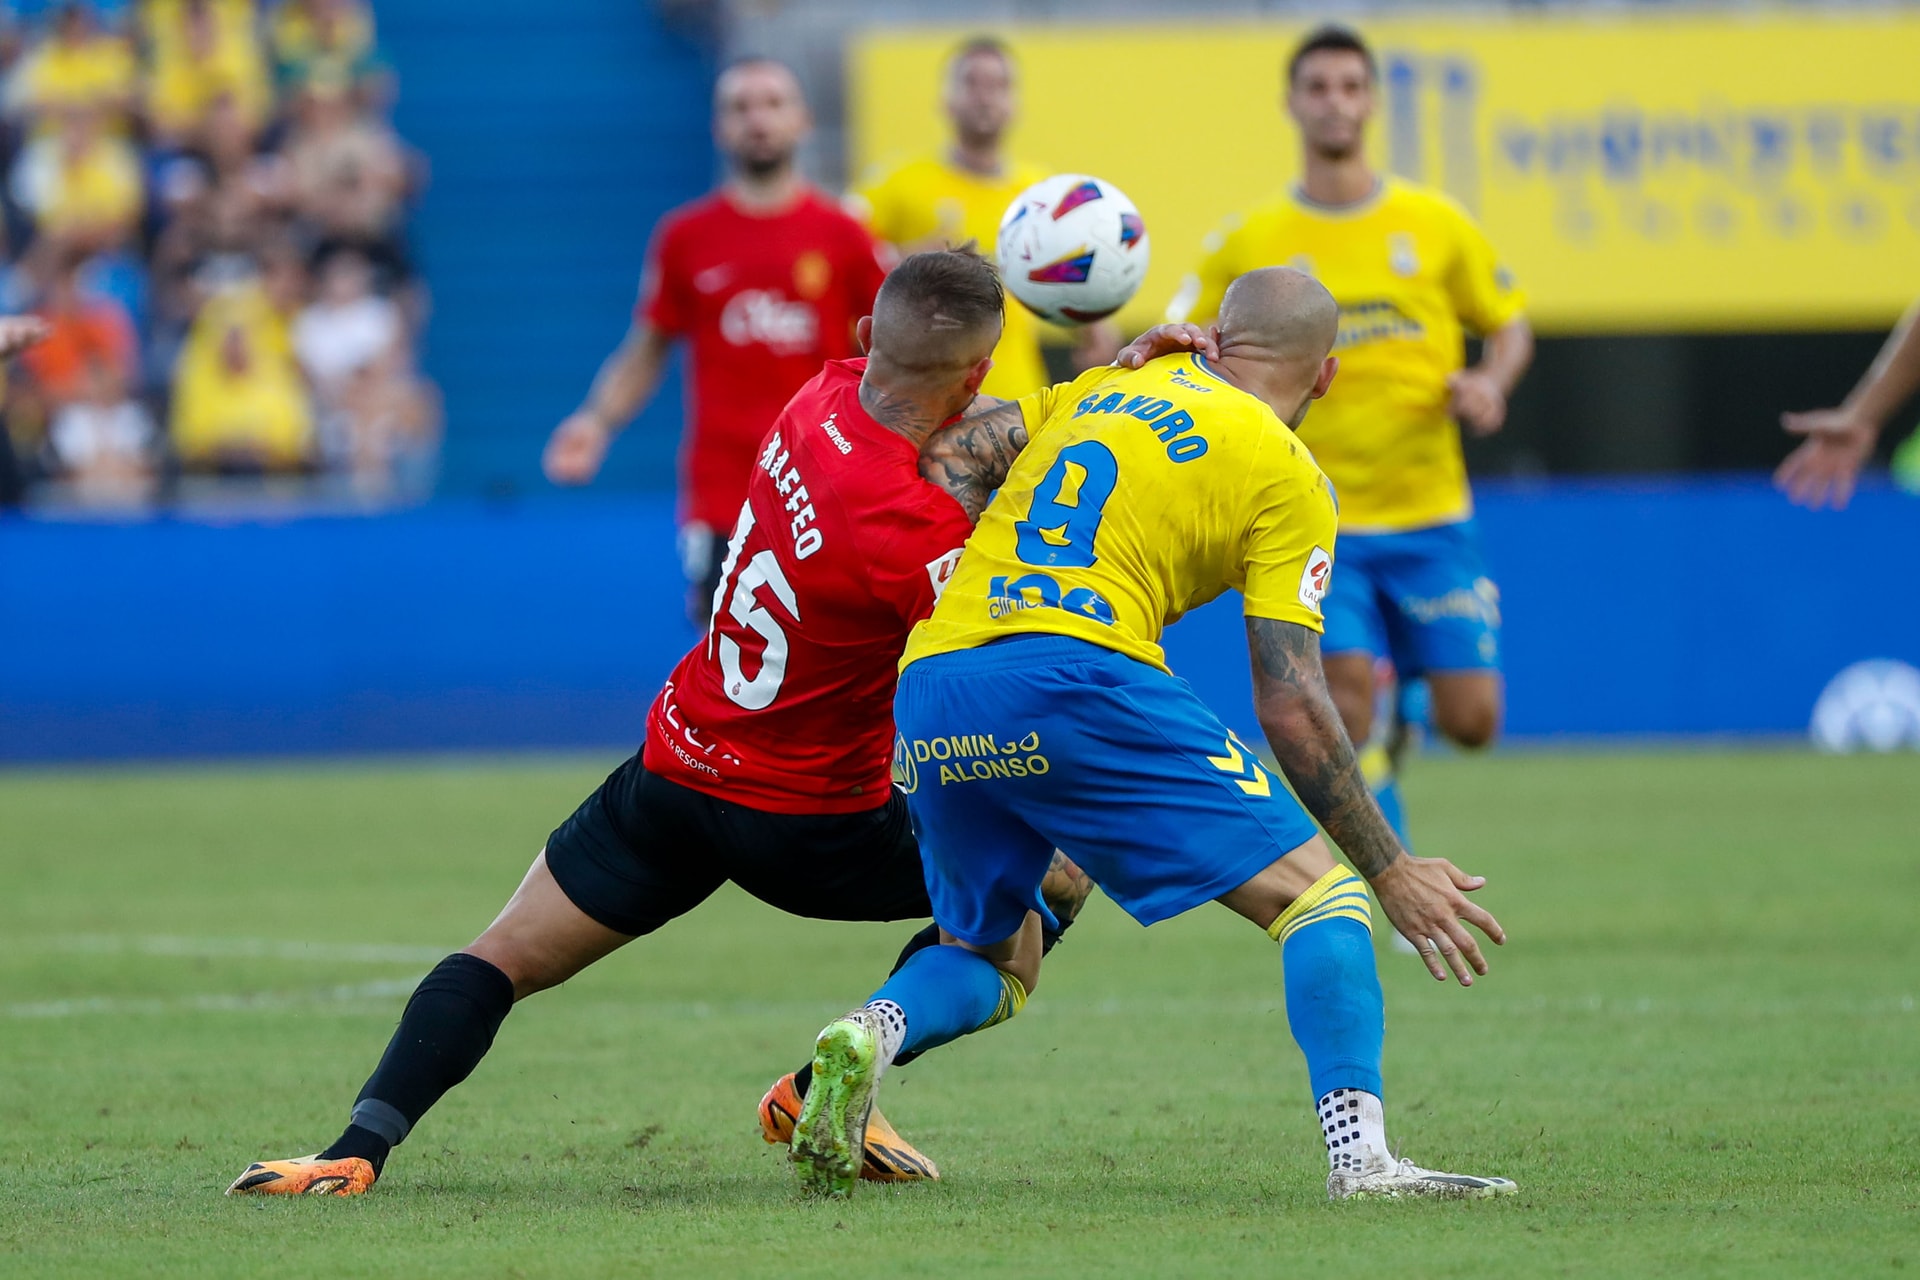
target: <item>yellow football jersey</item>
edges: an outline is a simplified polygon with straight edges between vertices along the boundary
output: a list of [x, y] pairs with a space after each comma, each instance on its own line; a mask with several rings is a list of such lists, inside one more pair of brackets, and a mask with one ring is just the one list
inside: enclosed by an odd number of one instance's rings
[[1330, 577], [1337, 518], [1332, 492], [1311, 455], [1266, 404], [1219, 377], [1199, 355], [1174, 355], [1135, 370], [1105, 367], [1019, 401], [1030, 440], [985, 511], [932, 615], [912, 631], [902, 663], [1034, 632], [1075, 636], [1166, 670], [1160, 639], [1165, 626], [1232, 587], [1243, 591], [1245, 614], [1322, 628], [1320, 604]]
[[1328, 396], [1316, 404], [1300, 433], [1339, 494], [1342, 529], [1359, 532], [1400, 531], [1459, 521], [1472, 513], [1458, 427], [1450, 418], [1447, 379], [1464, 364], [1463, 327], [1484, 335], [1520, 316], [1524, 300], [1482, 233], [1465, 212], [1441, 193], [1388, 178], [1374, 197], [1358, 206], [1329, 210], [1295, 194], [1230, 221], [1208, 241], [1208, 254], [1173, 309], [1198, 324], [1212, 323], [1226, 288], [1238, 276], [1256, 268], [1288, 264], [1312, 273], [1339, 302], [1338, 375]]
[[[989, 178], [958, 168], [939, 158], [928, 157], [905, 164], [856, 189], [848, 202], [876, 237], [906, 251], [973, 240], [989, 258], [995, 253], [1000, 216], [1019, 193], [1048, 175], [1036, 166], [1014, 163], [999, 178]], [[994, 354], [995, 364], [981, 390], [1002, 399], [1016, 399], [1046, 386], [1049, 381], [1041, 351], [1042, 322], [1009, 295], [1003, 337]]]

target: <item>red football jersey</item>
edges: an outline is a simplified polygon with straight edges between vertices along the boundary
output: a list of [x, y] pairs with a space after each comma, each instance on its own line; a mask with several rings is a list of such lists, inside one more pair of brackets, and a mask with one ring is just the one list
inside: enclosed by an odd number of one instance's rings
[[790, 398], [829, 360], [858, 355], [854, 323], [869, 312], [885, 272], [879, 249], [863, 226], [827, 198], [808, 187], [789, 207], [764, 215], [739, 208], [722, 190], [671, 212], [656, 230], [635, 316], [660, 332], [689, 341], [691, 370], [686, 429], [681, 448], [681, 518], [725, 530], [739, 510], [756, 446]]
[[861, 811], [885, 804], [889, 791], [897, 666], [912, 626], [928, 615], [955, 566], [972, 526], [958, 502], [920, 477], [916, 446], [868, 417], [858, 401], [864, 359], [831, 362], [780, 414], [752, 461], [746, 499], [730, 542], [708, 634], [680, 663], [650, 712], [643, 761], [649, 770], [706, 793], [772, 812], [825, 814]]

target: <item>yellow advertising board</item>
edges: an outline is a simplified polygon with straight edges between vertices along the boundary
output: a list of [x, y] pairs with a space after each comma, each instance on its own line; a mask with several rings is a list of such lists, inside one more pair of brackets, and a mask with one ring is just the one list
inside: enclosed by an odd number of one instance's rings
[[[1528, 291], [1536, 325], [1555, 332], [1723, 330], [1873, 326], [1888, 322], [1920, 292], [1920, 14], [1850, 13], [1639, 15], [1384, 19], [1363, 25], [1381, 60], [1382, 86], [1368, 145], [1378, 166], [1446, 190], [1473, 212]], [[1304, 25], [1201, 23], [1158, 26], [1049, 25], [1000, 30], [1019, 58], [1022, 100], [1014, 150], [1055, 171], [1085, 171], [1113, 180], [1142, 208], [1152, 239], [1153, 269], [1124, 319], [1137, 326], [1157, 318], [1222, 217], [1278, 195], [1298, 174], [1297, 140], [1280, 107], [1282, 64]], [[945, 133], [939, 106], [941, 61], [968, 29], [872, 31], [849, 50], [852, 159], [862, 168], [940, 149]]]

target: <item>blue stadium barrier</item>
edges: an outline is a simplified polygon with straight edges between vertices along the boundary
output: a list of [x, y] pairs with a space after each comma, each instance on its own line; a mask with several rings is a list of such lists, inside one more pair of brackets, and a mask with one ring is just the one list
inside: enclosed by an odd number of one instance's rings
[[[466, 497], [539, 491], [537, 441], [582, 400], [600, 359], [617, 345], [630, 320], [650, 229], [668, 208], [706, 192], [717, 174], [709, 127], [713, 56], [662, 20], [657, 3], [632, 0], [577, 0], [535, 7], [512, 0], [410, 0], [378, 7], [381, 43], [399, 73], [395, 126], [431, 161], [432, 179], [409, 232], [434, 298], [422, 362], [444, 392], [449, 423], [439, 492]], [[656, 489], [668, 482], [683, 411], [678, 361], [657, 396], [609, 458], [602, 482], [613, 488]]]
[[[445, 501], [417, 511], [370, 518], [297, 518], [220, 525], [168, 519], [114, 525], [0, 518], [0, 759], [18, 762], [66, 759], [634, 745], [657, 684], [696, 636], [685, 620], [667, 499], [587, 496], [510, 504]], [[1878, 655], [1920, 662], [1920, 500], [1882, 488], [1864, 492], [1844, 514], [1799, 512], [1755, 479], [1482, 488], [1480, 521], [1488, 556], [1504, 590], [1512, 733], [1523, 737], [1801, 733], [1820, 687], [1846, 663]], [[1253, 733], [1242, 626], [1231, 598], [1196, 613], [1169, 632], [1170, 661], [1234, 727]]]

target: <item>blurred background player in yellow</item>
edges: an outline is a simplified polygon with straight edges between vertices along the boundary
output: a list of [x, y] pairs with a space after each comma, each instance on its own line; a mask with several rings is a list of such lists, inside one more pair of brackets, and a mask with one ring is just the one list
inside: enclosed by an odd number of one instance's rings
[[[877, 238], [892, 245], [899, 254], [956, 246], [973, 241], [991, 255], [1003, 213], [1018, 194], [1049, 175], [1047, 168], [1012, 158], [1006, 145], [1017, 107], [1016, 69], [1009, 47], [992, 36], [974, 36], [960, 45], [947, 61], [942, 104], [952, 130], [952, 140], [942, 153], [920, 157], [872, 176], [849, 195], [849, 206]], [[1007, 307], [1005, 329], [982, 392], [1001, 398], [1017, 398], [1051, 384], [1042, 347], [1046, 326], [1022, 305]], [[1102, 323], [1082, 329], [1074, 353], [1074, 364], [1084, 367], [1109, 362], [1119, 347], [1117, 327]]]
[[[1177, 317], [1210, 324], [1231, 281], [1258, 267], [1293, 265], [1317, 277], [1339, 303], [1340, 383], [1301, 433], [1339, 498], [1340, 565], [1326, 602], [1325, 670], [1329, 686], [1354, 743], [1368, 743], [1374, 734], [1377, 658], [1389, 658], [1401, 685], [1424, 677], [1430, 689], [1433, 727], [1460, 745], [1481, 748], [1496, 738], [1503, 716], [1497, 589], [1485, 572], [1471, 520], [1472, 503], [1456, 421], [1481, 436], [1501, 429], [1509, 396], [1532, 359], [1533, 341], [1520, 294], [1471, 217], [1443, 194], [1377, 172], [1367, 162], [1363, 138], [1376, 101], [1377, 64], [1362, 38], [1343, 27], [1322, 27], [1298, 45], [1288, 64], [1285, 107], [1301, 133], [1302, 179], [1285, 197], [1229, 221], [1208, 242], [1208, 253], [1170, 310]], [[1407, 835], [1390, 761], [1377, 743], [1368, 758], [1370, 780], [1403, 842]], [[1464, 368], [1464, 329], [1485, 340], [1480, 364]]]

